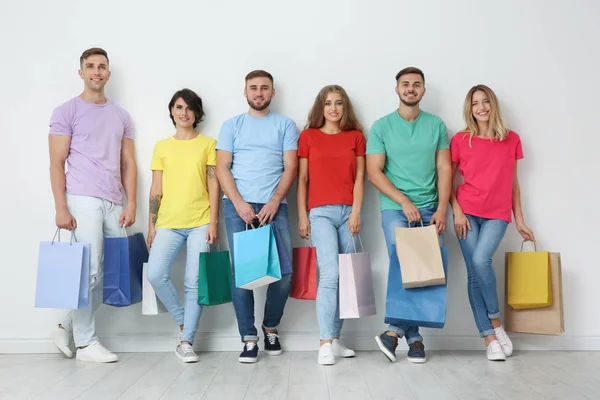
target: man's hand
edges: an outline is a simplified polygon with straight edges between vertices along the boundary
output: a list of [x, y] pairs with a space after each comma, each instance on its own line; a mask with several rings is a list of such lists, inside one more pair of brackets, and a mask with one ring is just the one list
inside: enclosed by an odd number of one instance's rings
[[263, 207], [257, 215], [259, 221], [261, 226], [265, 225], [271, 222], [277, 212], [279, 207], [279, 203], [275, 200], [271, 199], [268, 203], [263, 206]]
[[58, 228], [67, 230], [71, 231], [77, 227], [77, 224], [75, 219], [68, 210], [64, 210], [56, 213], [55, 221]]
[[444, 231], [446, 227], [446, 219], [447, 219], [446, 215], [447, 209], [437, 208], [439, 209], [435, 212], [430, 221], [430, 224], [435, 224], [438, 232], [438, 235], [441, 235]]
[[120, 226], [123, 227], [129, 227], [134, 224], [136, 216], [136, 207], [134, 206], [130, 206], [128, 205], [124, 210], [121, 215], [119, 219]]
[[241, 200], [240, 202], [234, 204], [236, 211], [240, 217], [245, 223], [250, 225], [256, 219], [256, 215], [253, 208], [245, 201]]
[[420, 213], [418, 209], [413, 203], [408, 200], [407, 200], [401, 204], [402, 208], [402, 210], [407, 218], [410, 226], [411, 223], [421, 221], [421, 217]]

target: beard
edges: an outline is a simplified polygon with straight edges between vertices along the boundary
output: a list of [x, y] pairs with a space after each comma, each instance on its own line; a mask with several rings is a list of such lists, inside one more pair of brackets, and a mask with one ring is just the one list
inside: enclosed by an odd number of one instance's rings
[[248, 105], [253, 109], [256, 111], [262, 111], [269, 107], [271, 102], [271, 99], [267, 100], [262, 106], [259, 106], [254, 103], [249, 99], [247, 99]]
[[421, 98], [417, 99], [418, 100], [408, 101], [404, 100], [400, 95], [400, 101], [405, 105], [409, 107], [413, 107], [419, 104], [421, 100]]

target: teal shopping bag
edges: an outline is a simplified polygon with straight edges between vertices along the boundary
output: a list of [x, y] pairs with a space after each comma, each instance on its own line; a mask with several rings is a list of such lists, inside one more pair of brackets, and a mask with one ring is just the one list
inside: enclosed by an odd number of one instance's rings
[[232, 301], [232, 283], [231, 272], [230, 255], [229, 251], [219, 251], [215, 252], [200, 252], [199, 257], [198, 297], [198, 304], [210, 306], [228, 303]]
[[270, 224], [262, 227], [239, 232], [233, 234], [234, 250], [234, 271], [236, 287], [252, 290], [279, 280], [282, 278], [280, 262], [274, 233]]

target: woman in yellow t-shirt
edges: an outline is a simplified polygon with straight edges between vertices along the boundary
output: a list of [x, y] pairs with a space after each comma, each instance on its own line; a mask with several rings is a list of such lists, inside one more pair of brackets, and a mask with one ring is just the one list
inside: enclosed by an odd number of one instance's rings
[[[148, 265], [148, 279], [154, 288], [158, 297], [168, 310], [180, 328], [180, 336], [175, 353], [184, 362], [198, 362], [198, 357], [194, 352], [192, 346], [197, 329], [202, 308], [197, 302], [198, 292], [198, 261], [200, 252], [208, 252], [210, 245], [218, 242], [219, 186], [215, 172], [216, 158], [216, 140], [200, 135], [194, 130], [204, 115], [201, 97], [187, 88], [175, 93], [168, 106], [171, 119], [176, 128], [175, 135], [156, 143], [151, 165], [152, 173], [152, 182], [150, 192], [150, 204], [148, 242], [150, 253]], [[171, 266], [184, 241], [187, 246], [185, 281], [185, 307], [182, 303], [177, 292], [170, 279]]]

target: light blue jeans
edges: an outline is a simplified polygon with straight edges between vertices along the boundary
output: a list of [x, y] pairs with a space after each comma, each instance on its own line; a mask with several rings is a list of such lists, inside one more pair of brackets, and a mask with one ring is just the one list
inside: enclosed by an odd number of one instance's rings
[[[396, 245], [395, 230], [396, 227], [400, 227], [405, 228], [409, 226], [408, 219], [402, 210], [384, 210], [382, 213], [382, 226], [388, 250], [388, 257], [394, 253], [392, 246]], [[389, 324], [388, 330], [397, 333], [399, 337], [404, 337], [409, 345], [417, 341], [424, 341], [419, 332], [419, 326], [397, 326]], [[428, 226], [432, 217], [437, 210], [437, 203], [418, 209], [424, 226]], [[412, 226], [420, 226], [420, 223], [413, 223]], [[440, 237], [442, 247], [444, 238]]]
[[316, 310], [321, 340], [329, 340], [340, 335], [343, 323], [339, 316], [339, 254], [348, 253], [354, 251], [351, 234], [348, 229], [348, 221], [353, 207], [339, 204], [316, 207], [310, 210], [309, 216], [311, 237], [313, 244], [316, 248], [319, 277], [316, 304]]
[[77, 222], [75, 233], [78, 241], [84, 243], [90, 243], [90, 270], [89, 307], [79, 309], [71, 311], [61, 324], [65, 330], [73, 333], [75, 346], [80, 347], [92, 345], [98, 342], [95, 326], [95, 317], [98, 307], [103, 304], [103, 264], [104, 256], [103, 249], [105, 237], [120, 237], [124, 234], [119, 222], [119, 217], [123, 211], [123, 207], [107, 200], [96, 197], [88, 196], [72, 195], [67, 193], [66, 197], [68, 209]]
[[472, 229], [467, 232], [467, 239], [458, 239], [464, 257], [468, 275], [468, 296], [478, 330], [481, 337], [492, 335], [494, 331], [490, 319], [499, 318], [500, 314], [495, 275], [492, 264], [492, 258], [506, 232], [508, 222], [503, 220], [482, 218], [470, 215], [466, 215]]
[[[157, 230], [155, 238], [152, 244], [149, 257], [147, 277], [158, 297], [170, 313], [178, 326], [184, 325], [184, 331], [181, 339], [192, 343], [197, 330], [202, 308], [198, 301], [199, 253], [210, 251], [210, 247], [206, 240], [206, 235], [209, 224], [194, 228], [180, 229], [172, 229], [162, 228]], [[171, 267], [174, 260], [184, 242], [187, 244], [186, 265], [184, 284], [185, 288], [185, 307], [182, 303], [176, 290], [171, 281], [170, 276]]]

